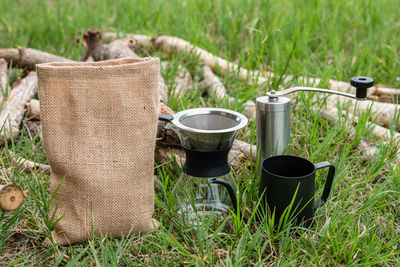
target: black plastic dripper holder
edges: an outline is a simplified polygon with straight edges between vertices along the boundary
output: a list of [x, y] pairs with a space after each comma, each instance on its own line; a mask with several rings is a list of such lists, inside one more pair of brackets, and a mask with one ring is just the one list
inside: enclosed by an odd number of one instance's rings
[[363, 76], [356, 76], [358, 77], [353, 77], [350, 82], [352, 86], [354, 86], [356, 89], [356, 98], [359, 99], [366, 99], [367, 97], [367, 89], [373, 86], [374, 85], [374, 81], [372, 78]]
[[186, 159], [185, 163], [182, 168], [182, 171], [191, 176], [196, 177], [209, 178], [222, 176], [228, 174], [231, 170], [230, 166], [228, 163], [228, 155], [232, 145], [224, 149], [213, 151], [199, 151], [193, 150], [183, 147], [186, 155]]

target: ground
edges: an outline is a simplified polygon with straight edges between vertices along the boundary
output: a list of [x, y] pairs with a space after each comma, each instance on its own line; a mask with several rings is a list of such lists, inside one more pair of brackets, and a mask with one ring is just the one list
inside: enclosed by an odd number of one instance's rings
[[[277, 265], [400, 265], [400, 169], [393, 165], [393, 142], [380, 146], [378, 157], [364, 162], [355, 145], [363, 139], [380, 144], [385, 140], [375, 140], [365, 123], [367, 116], [354, 128], [356, 139], [351, 137], [351, 129], [344, 127], [343, 121], [333, 123], [312, 110], [325, 108], [322, 101], [314, 101], [311, 95], [300, 94], [293, 100], [292, 137], [293, 154], [307, 158], [314, 162], [328, 160], [336, 166], [337, 171], [331, 195], [327, 204], [316, 212], [315, 226], [309, 230], [299, 229], [296, 235], [287, 228], [275, 233], [267, 222], [258, 227], [242, 225], [239, 219], [232, 215], [221, 222], [211, 222], [200, 227], [186, 226], [176, 218], [171, 190], [181, 170], [173, 163], [155, 167], [159, 178], [155, 184], [155, 217], [161, 222], [160, 228], [154, 232], [120, 238], [98, 238], [69, 247], [61, 247], [47, 242], [52, 225], [49, 219], [49, 175], [28, 172], [12, 163], [8, 156], [2, 156], [0, 183], [13, 182], [30, 191], [30, 195], [22, 208], [14, 213], [0, 213], [0, 264], [4, 266], [25, 265], [65, 265], [69, 266], [104, 265], [218, 265], [222, 266]], [[393, 88], [400, 88], [399, 71], [400, 32], [398, 0], [366, 1], [347, 0], [325, 1], [314, 0], [216, 1], [156, 1], [120, 1], [102, 0], [96, 1], [2, 0], [0, 4], [0, 48], [21, 46], [34, 48], [77, 60], [83, 55], [84, 49], [76, 43], [76, 37], [88, 28], [129, 33], [166, 34], [180, 37], [219, 56], [237, 63], [246, 68], [273, 72], [278, 74], [267, 86], [261, 87], [239, 80], [235, 73], [220, 77], [231, 95], [246, 100], [252, 100], [269, 90], [296, 84], [282, 84], [282, 76], [288, 74], [322, 78], [321, 87], [326, 87], [329, 79], [348, 81], [351, 76], [362, 75], [373, 77], [375, 81]], [[193, 90], [182, 98], [170, 98], [168, 105], [175, 110], [204, 106], [215, 106], [243, 111], [241, 104], [231, 105], [227, 102], [203, 96], [200, 90]], [[257, 200], [257, 176], [254, 170], [240, 170], [234, 174], [239, 188], [242, 207], [246, 206], [246, 214], [250, 214]], [[17, 154], [43, 163], [47, 163], [41, 142], [22, 132], [17, 141], [4, 147], [4, 151], [12, 150]], [[190, 70], [193, 77], [202, 73], [198, 71], [196, 56], [180, 55], [171, 59], [173, 67], [182, 64]], [[255, 125], [251, 124], [237, 138], [255, 144]], [[176, 67], [162, 70], [167, 84], [173, 87]], [[322, 190], [325, 172], [317, 177], [318, 195]], [[10, 75], [12, 80], [22, 74], [20, 70], [14, 69]], [[152, 54], [166, 60], [168, 56], [158, 51]], [[395, 130], [396, 118], [391, 126]]]

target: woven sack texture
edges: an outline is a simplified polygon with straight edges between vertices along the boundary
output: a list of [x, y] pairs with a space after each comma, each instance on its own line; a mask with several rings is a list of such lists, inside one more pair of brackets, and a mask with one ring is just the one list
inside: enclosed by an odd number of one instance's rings
[[157, 128], [158, 86], [160, 62], [158, 58], [125, 58], [121, 59], [97, 62], [51, 63], [37, 65], [37, 69], [43, 138], [47, 158], [51, 168], [51, 178], [50, 193], [53, 195], [63, 178], [65, 179], [51, 204], [51, 214], [56, 210], [55, 220], [65, 215], [56, 225], [52, 235], [58, 244], [65, 245], [89, 239], [94, 235], [111, 235], [115, 237], [132, 233], [138, 233], [153, 230], [152, 218], [154, 206], [153, 200], [154, 192], [153, 172], [155, 141]]

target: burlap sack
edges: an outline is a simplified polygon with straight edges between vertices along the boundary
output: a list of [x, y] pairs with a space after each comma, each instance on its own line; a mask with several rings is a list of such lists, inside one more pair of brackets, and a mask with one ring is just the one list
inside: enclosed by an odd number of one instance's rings
[[58, 244], [69, 244], [88, 239], [94, 234], [99, 235], [110, 234], [114, 237], [131, 233], [137, 233], [152, 230], [153, 198], [154, 191], [153, 176], [154, 151], [157, 125], [159, 58], [126, 58], [124, 59], [86, 63], [51, 63], [38, 65], [37, 70], [44, 146], [51, 169], [51, 195], [65, 175], [65, 179], [51, 205], [51, 213], [55, 210], [56, 204], [61, 200], [55, 219], [65, 214], [64, 218], [56, 225], [53, 236]]

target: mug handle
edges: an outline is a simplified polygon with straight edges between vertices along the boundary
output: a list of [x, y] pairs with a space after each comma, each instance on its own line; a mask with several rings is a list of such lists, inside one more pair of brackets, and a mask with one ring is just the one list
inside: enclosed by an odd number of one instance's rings
[[327, 167], [329, 167], [329, 169], [326, 182], [324, 188], [321, 199], [315, 202], [314, 205], [314, 210], [315, 210], [322, 206], [326, 203], [327, 200], [332, 186], [333, 180], [335, 173], [335, 168], [332, 164], [327, 161], [323, 161], [325, 162], [322, 162], [314, 164], [316, 170]]
[[214, 184], [219, 184], [224, 186], [228, 191], [235, 213], [237, 214], [237, 200], [236, 195], [231, 185], [226, 181], [222, 179], [213, 178], [215, 179], [211, 179], [209, 183]]

